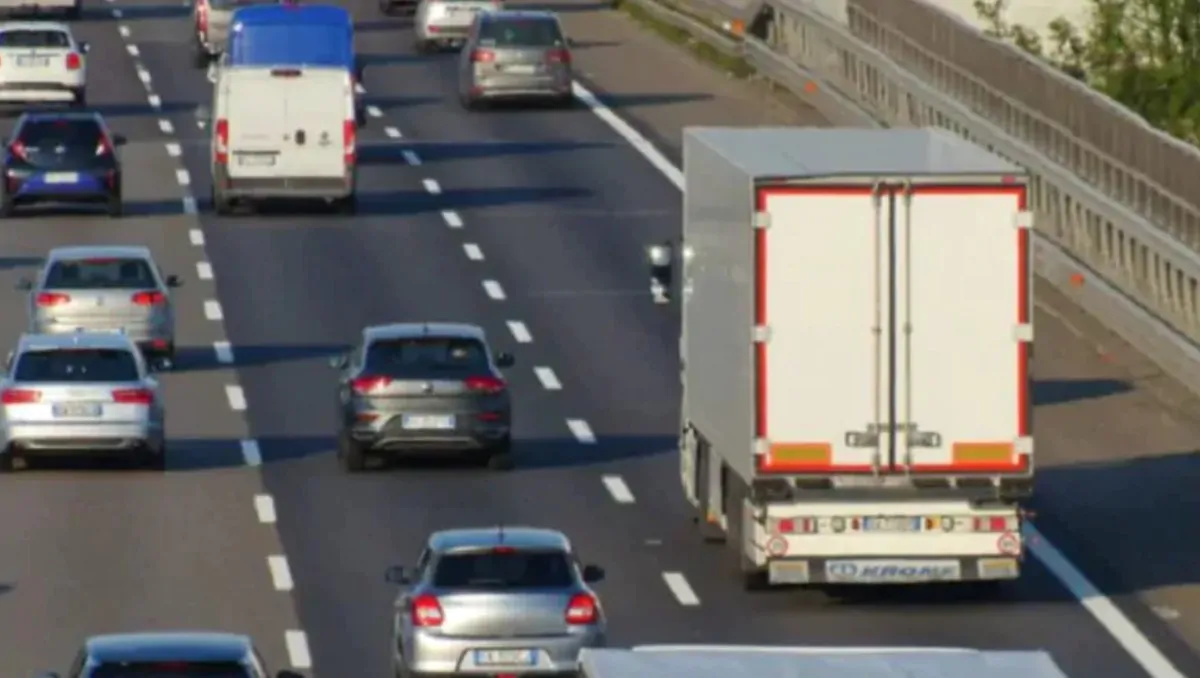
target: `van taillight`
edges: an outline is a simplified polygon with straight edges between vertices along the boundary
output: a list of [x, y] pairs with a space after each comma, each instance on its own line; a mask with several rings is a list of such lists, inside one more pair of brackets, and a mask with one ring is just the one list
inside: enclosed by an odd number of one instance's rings
[[356, 161], [356, 122], [352, 119], [344, 120], [343, 130], [344, 152], [344, 163], [348, 166], [353, 165]]
[[228, 160], [229, 124], [227, 119], [218, 119], [215, 126], [216, 139], [215, 162], [219, 164], [226, 164]]

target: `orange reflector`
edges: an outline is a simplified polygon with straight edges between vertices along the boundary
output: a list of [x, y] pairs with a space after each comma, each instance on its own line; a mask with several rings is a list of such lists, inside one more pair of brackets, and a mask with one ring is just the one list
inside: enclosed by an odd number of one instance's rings
[[989, 464], [1011, 464], [1014, 449], [1012, 443], [995, 442], [993, 443], [955, 443], [952, 448], [952, 458], [954, 464], [972, 465]]
[[832, 449], [829, 443], [781, 443], [772, 445], [770, 449], [771, 465], [813, 465], [830, 464], [832, 460]]

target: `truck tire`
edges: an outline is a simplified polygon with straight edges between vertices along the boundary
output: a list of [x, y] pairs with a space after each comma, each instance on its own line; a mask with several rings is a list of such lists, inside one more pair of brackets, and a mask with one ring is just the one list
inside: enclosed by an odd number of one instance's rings
[[211, 194], [211, 201], [215, 214], [219, 216], [227, 216], [231, 214], [233, 210], [232, 202], [227, 198], [217, 189], [213, 188]]

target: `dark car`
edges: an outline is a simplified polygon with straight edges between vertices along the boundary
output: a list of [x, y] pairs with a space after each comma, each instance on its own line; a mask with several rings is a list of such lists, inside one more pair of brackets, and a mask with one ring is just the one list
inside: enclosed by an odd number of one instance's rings
[[[89, 637], [65, 677], [71, 678], [270, 678], [270, 674], [250, 639], [242, 635], [207, 632], [159, 632], [104, 635]], [[286, 670], [275, 673], [275, 678], [304, 678], [301, 674]], [[41, 678], [60, 678], [60, 673], [43, 673]]]
[[17, 207], [38, 203], [84, 202], [104, 204], [110, 217], [119, 217], [122, 213], [122, 170], [115, 148], [126, 143], [124, 138], [111, 132], [101, 116], [93, 112], [24, 113], [18, 120], [11, 136], [5, 140], [3, 163], [4, 182], [0, 196], [0, 216], [11, 216]]
[[331, 365], [340, 370], [338, 455], [346, 471], [363, 471], [368, 456], [391, 456], [424, 452], [466, 455], [487, 463], [490, 468], [501, 470], [511, 469], [511, 402], [507, 384], [499, 370], [513, 365], [513, 357], [505, 353], [493, 354], [480, 326], [460, 323], [399, 323], [365, 328], [361, 344], [348, 355], [333, 357]]

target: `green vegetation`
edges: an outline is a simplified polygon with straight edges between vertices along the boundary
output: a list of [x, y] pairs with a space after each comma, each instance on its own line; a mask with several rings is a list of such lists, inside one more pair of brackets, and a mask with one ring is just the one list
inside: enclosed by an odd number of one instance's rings
[[1059, 17], [1047, 26], [1048, 40], [1044, 41], [1029, 27], [1010, 24], [1004, 19], [1009, 0], [975, 0], [975, 9], [988, 26], [987, 34], [1007, 40], [1055, 65], [1071, 76], [1106, 94], [1141, 115], [1151, 124], [1193, 144], [1200, 144], [1200, 0], [1091, 0], [1090, 22], [1082, 29]]
[[[699, 58], [736, 77], [747, 78], [755, 73], [755, 69], [742, 58], [728, 55], [719, 51], [712, 46], [692, 36], [688, 31], [666, 23], [634, 2], [625, 0], [618, 3], [618, 8], [639, 24], [671, 42], [683, 46]], [[715, 30], [720, 30], [704, 19], [682, 11], [672, 4], [665, 5]]]

